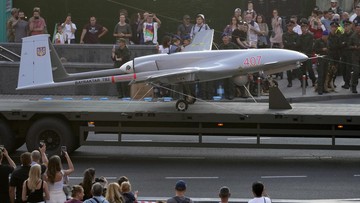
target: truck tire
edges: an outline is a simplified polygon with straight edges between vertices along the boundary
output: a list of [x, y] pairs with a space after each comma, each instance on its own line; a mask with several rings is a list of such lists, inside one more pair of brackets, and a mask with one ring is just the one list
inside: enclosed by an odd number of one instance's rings
[[5, 120], [0, 119], [0, 145], [4, 145], [8, 152], [13, 152], [17, 149], [16, 146], [16, 139], [15, 135], [11, 129], [8, 124]]
[[71, 127], [68, 122], [62, 119], [53, 117], [43, 118], [38, 120], [33, 123], [27, 133], [26, 140], [26, 144], [28, 151], [32, 151], [39, 148], [40, 139], [45, 141], [46, 147], [46, 153], [50, 156], [55, 154], [59, 155], [61, 151], [61, 146], [66, 146], [68, 153], [73, 152], [76, 148], [76, 138]]

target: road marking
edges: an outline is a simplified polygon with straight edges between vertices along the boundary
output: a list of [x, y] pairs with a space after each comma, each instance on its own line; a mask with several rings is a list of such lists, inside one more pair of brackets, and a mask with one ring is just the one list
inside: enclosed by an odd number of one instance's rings
[[[72, 180], [82, 180], [83, 178], [84, 177], [73, 176], [69, 176], [69, 179]], [[104, 177], [108, 180], [115, 180], [118, 178], [116, 177]]]
[[360, 177], [360, 174], [355, 174], [354, 177]]
[[[152, 142], [152, 140], [120, 140], [123, 142]], [[118, 140], [116, 139], [112, 139], [114, 140], [103, 140], [106, 142], [118, 142]]]
[[302, 157], [283, 157], [283, 159], [288, 160], [303, 160], [308, 159], [306, 160], [315, 159], [332, 159], [332, 157], [328, 156], [328, 157], [326, 156], [322, 157], [308, 156], [304, 156]]
[[307, 178], [307, 176], [306, 175], [303, 175], [299, 176], [261, 176], [262, 179], [268, 179], [275, 178], [273, 179], [278, 178]]
[[[240, 137], [236, 138], [227, 138], [227, 140], [230, 140], [228, 141], [233, 140], [231, 141], [238, 140], [257, 140], [257, 137]], [[268, 140], [272, 139], [268, 137], [266, 138], [260, 138], [260, 140]]]
[[165, 177], [165, 179], [219, 179], [219, 177]]
[[160, 159], [205, 159], [205, 157], [157, 157]]

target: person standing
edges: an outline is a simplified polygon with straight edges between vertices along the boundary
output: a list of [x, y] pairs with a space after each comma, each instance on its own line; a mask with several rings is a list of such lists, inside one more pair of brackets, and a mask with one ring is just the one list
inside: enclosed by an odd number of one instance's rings
[[27, 37], [29, 32], [28, 22], [26, 21], [25, 20], [25, 15], [23, 11], [19, 11], [19, 16], [18, 20], [13, 23], [12, 26], [15, 32], [15, 42], [17, 43], [21, 43], [23, 37]]
[[[143, 43], [147, 45], [158, 45], [158, 36], [157, 34], [159, 29], [161, 25], [161, 22], [159, 18], [154, 14], [149, 13], [146, 17], [146, 19], [144, 23], [142, 24], [143, 38]], [[155, 19], [155, 23], [154, 21]]]
[[[6, 148], [0, 148], [0, 180], [1, 184], [0, 191], [0, 202], [3, 203], [10, 203], [9, 190], [9, 175], [13, 172], [16, 167], [15, 163], [14, 162], [8, 154]], [[9, 164], [10, 165], [4, 165], [3, 166], [2, 161], [4, 157], [5, 157]]]
[[354, 34], [350, 37], [349, 47], [352, 51], [352, 61], [353, 69], [352, 80], [352, 84], [351, 89], [352, 93], [358, 93], [357, 88], [359, 76], [360, 62], [360, 22], [358, 22], [355, 26], [355, 30]]
[[347, 20], [346, 20], [342, 23], [344, 23], [344, 32], [341, 36], [341, 48], [342, 46], [341, 53], [341, 59], [343, 63], [343, 75], [344, 85], [342, 85], [342, 88], [347, 89], [351, 88], [350, 87], [350, 83], [352, 67], [351, 63], [352, 61], [352, 52], [349, 48], [349, 42], [350, 38], [353, 34], [351, 21]]
[[185, 182], [182, 180], [180, 180], [176, 182], [175, 189], [175, 196], [168, 199], [166, 203], [193, 203], [193, 200], [185, 195], [186, 190], [187, 186]]
[[52, 156], [49, 160], [47, 172], [47, 181], [49, 189], [50, 199], [45, 202], [50, 203], [64, 203], [66, 200], [66, 196], [63, 190], [64, 182], [64, 177], [69, 175], [74, 171], [74, 167], [72, 162], [67, 152], [66, 151], [62, 151], [67, 161], [67, 162], [69, 169], [65, 170], [62, 169], [61, 161], [60, 157], [56, 155]]
[[18, 17], [19, 13], [19, 10], [16, 8], [12, 8], [11, 11], [11, 16], [8, 20], [6, 25], [7, 31], [7, 41], [10, 42], [15, 42], [15, 32], [14, 27], [13, 27], [16, 21], [18, 21], [19, 15]]
[[230, 195], [231, 197], [230, 189], [228, 187], [224, 186], [222, 187], [221, 187], [219, 191], [220, 203], [228, 203], [229, 201]]
[[82, 202], [84, 195], [84, 191], [82, 187], [83, 186], [78, 185], [74, 185], [73, 187], [72, 185], [72, 195], [71, 193], [72, 198], [69, 200], [64, 203], [82, 203]]
[[96, 202], [103, 203], [109, 203], [109, 201], [105, 199], [105, 197], [103, 195], [103, 190], [104, 190], [103, 186], [99, 183], [94, 183], [92, 186], [92, 193], [93, 197], [84, 201], [83, 203], [98, 203]]
[[[303, 33], [299, 36], [297, 44], [298, 46], [299, 52], [301, 52], [309, 57], [311, 57], [313, 53], [313, 47], [314, 39], [313, 35], [309, 31], [309, 24], [306, 20], [302, 20], [301, 28]], [[301, 69], [301, 73], [302, 73], [299, 79], [300, 79], [301, 83], [301, 88], [304, 85], [308, 86], [307, 75], [307, 71], [309, 75], [309, 77], [312, 81], [312, 84], [314, 87], [316, 79], [314, 72], [312, 68], [312, 63], [311, 59], [308, 59], [308, 60], [302, 63]], [[306, 78], [305, 80], [306, 84], [302, 84], [302, 77], [304, 74]]]
[[70, 44], [74, 44], [75, 42], [75, 33], [77, 29], [76, 25], [72, 22], [71, 16], [69, 13], [65, 20], [65, 22], [61, 24], [61, 25], [66, 36], [66, 43]]
[[180, 36], [181, 39], [184, 39], [185, 36], [190, 35], [191, 31], [191, 29], [193, 25], [190, 20], [191, 20], [190, 16], [189, 15], [185, 15], [183, 16], [183, 20], [182, 24], [179, 25], [177, 29], [177, 35]]
[[271, 203], [271, 199], [268, 196], [265, 191], [265, 187], [264, 187], [263, 183], [259, 182], [254, 182], [252, 186], [252, 191], [254, 196], [255, 197], [247, 202], [250, 203]]
[[[287, 25], [287, 32], [285, 32], [282, 36], [282, 40], [284, 44], [284, 49], [295, 50], [297, 50], [297, 43], [299, 36], [296, 32], [295, 34], [293, 27], [294, 29], [295, 23], [292, 21], [290, 21]], [[293, 76], [292, 70], [288, 70], [287, 73], [287, 77], [288, 83], [287, 87], [292, 87], [292, 81], [293, 79], [292, 74]]]
[[29, 20], [29, 28], [30, 34], [31, 36], [35, 35], [44, 34], [46, 33], [46, 23], [44, 19], [40, 15], [40, 8], [36, 7], [33, 10], [33, 18], [32, 16]]
[[252, 17], [252, 14], [246, 14], [245, 19], [249, 27], [248, 32], [248, 36], [250, 47], [251, 48], [257, 48], [258, 40], [258, 35], [261, 34], [259, 26]]
[[[338, 22], [335, 21], [330, 24], [331, 28], [331, 30], [328, 37], [328, 44], [327, 42], [328, 48], [328, 56], [330, 60], [329, 62], [329, 66], [334, 66], [337, 71], [339, 68], [340, 55], [341, 43], [340, 35], [337, 31], [339, 27], [340, 26]], [[332, 76], [332, 81], [334, 82], [336, 78], [336, 74]], [[343, 71], [338, 71], [341, 72]]]
[[271, 19], [272, 31], [272, 35], [270, 38], [271, 46], [272, 48], [275, 43], [279, 44], [279, 47], [282, 48], [283, 48], [282, 36], [283, 32], [282, 27], [282, 19], [279, 15], [278, 17], [278, 10], [274, 9], [273, 12], [273, 18]]
[[23, 203], [22, 198], [22, 194], [23, 182], [28, 178], [29, 172], [31, 165], [31, 153], [27, 152], [23, 152], [20, 157], [21, 163], [22, 165], [15, 170], [12, 174], [10, 179], [9, 190], [10, 202], [13, 203]]
[[99, 44], [100, 42], [100, 38], [105, 35], [108, 31], [108, 29], [99, 24], [97, 24], [96, 19], [94, 16], [91, 16], [90, 19], [90, 23], [85, 25], [83, 28], [80, 40], [81, 45], [82, 44], [84, 43], [89, 44]]
[[324, 87], [325, 83], [325, 79], [327, 70], [329, 62], [328, 53], [328, 45], [327, 47], [328, 41], [328, 36], [329, 34], [327, 30], [323, 32], [322, 37], [316, 40], [315, 41], [314, 46], [314, 50], [317, 55], [322, 56], [317, 58], [318, 64], [317, 73], [318, 71], [317, 86], [317, 91], [319, 95], [322, 95], [325, 89]]
[[196, 24], [192, 27], [190, 35], [191, 39], [193, 39], [195, 37], [196, 33], [206, 30], [209, 30], [210, 28], [205, 22], [205, 16], [202, 14], [198, 14], [196, 17]]
[[260, 29], [260, 33], [258, 35], [258, 48], [268, 48], [269, 40], [268, 36], [269, 32], [268, 24], [266, 22], [263, 15], [258, 15], [256, 19], [257, 24], [258, 24]]
[[114, 29], [113, 35], [116, 39], [116, 43], [119, 43], [120, 38], [125, 39], [126, 43], [126, 44], [130, 44], [130, 38], [132, 38], [132, 30], [130, 25], [126, 23], [126, 15], [121, 13], [119, 17], [119, 21], [116, 25]]
[[343, 13], [342, 9], [338, 6], [338, 0], [331, 0], [330, 3], [331, 5], [329, 9], [328, 10], [333, 12], [333, 13], [341, 15]]
[[[130, 52], [126, 45], [126, 40], [122, 38], [120, 38], [119, 41], [119, 48], [115, 50], [115, 46], [113, 47], [112, 54], [112, 58], [114, 62], [114, 68], [119, 68], [124, 64], [130, 60]], [[116, 83], [116, 85], [118, 93], [118, 97], [121, 98], [126, 97], [130, 97], [130, 87], [127, 82], [118, 82], [120, 83]]]
[[41, 167], [39, 164], [35, 164], [31, 166], [28, 179], [24, 181], [23, 185], [22, 194], [22, 199], [24, 202], [39, 203], [44, 202], [44, 200], [48, 200], [49, 198], [49, 194], [48, 187], [47, 183], [43, 180], [41, 178]]

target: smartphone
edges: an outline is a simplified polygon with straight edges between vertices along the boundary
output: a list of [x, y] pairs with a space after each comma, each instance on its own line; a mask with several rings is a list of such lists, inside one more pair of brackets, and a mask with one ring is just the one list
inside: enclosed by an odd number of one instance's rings
[[65, 146], [61, 146], [61, 155], [66, 155], [62, 152], [66, 152], [67, 151], [67, 147]]
[[45, 142], [44, 140], [40, 140], [39, 145], [40, 149], [41, 148], [44, 146]]
[[3, 151], [4, 151], [4, 147], [5, 149], [4, 145], [0, 145], [0, 150]]

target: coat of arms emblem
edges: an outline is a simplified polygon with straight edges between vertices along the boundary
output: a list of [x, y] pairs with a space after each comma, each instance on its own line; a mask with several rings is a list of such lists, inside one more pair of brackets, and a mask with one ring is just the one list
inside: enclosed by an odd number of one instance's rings
[[44, 56], [46, 53], [46, 47], [37, 47], [37, 56]]

